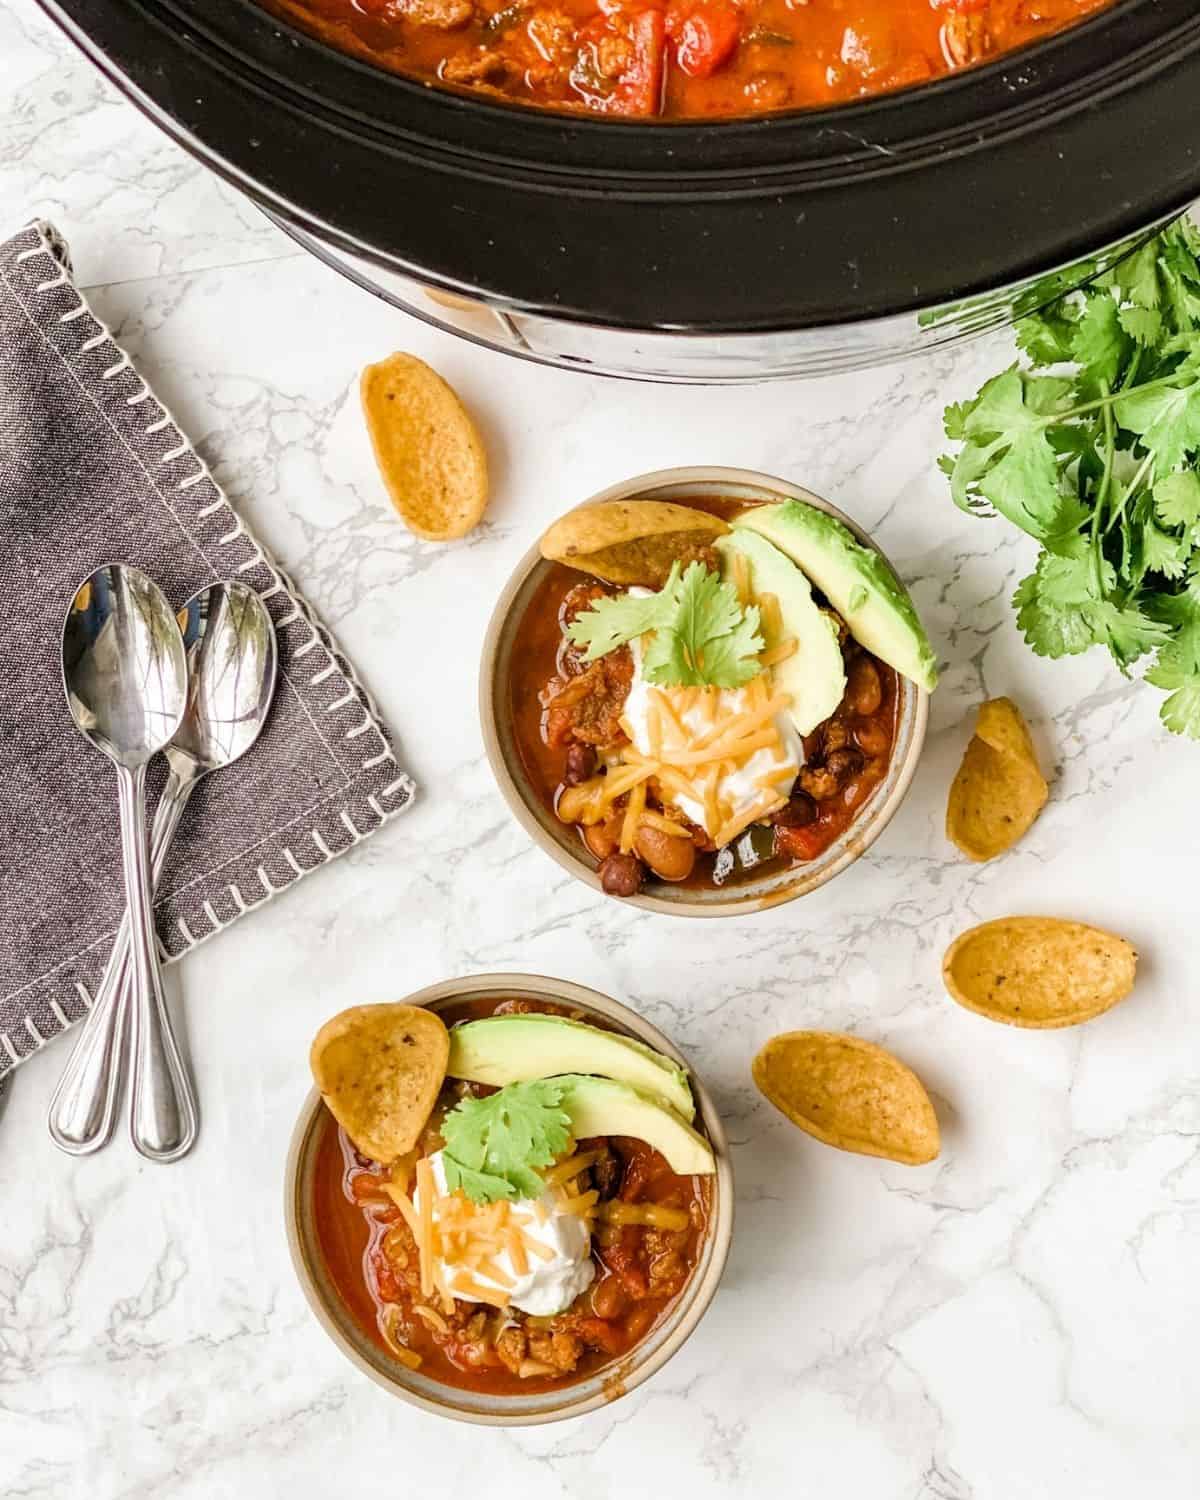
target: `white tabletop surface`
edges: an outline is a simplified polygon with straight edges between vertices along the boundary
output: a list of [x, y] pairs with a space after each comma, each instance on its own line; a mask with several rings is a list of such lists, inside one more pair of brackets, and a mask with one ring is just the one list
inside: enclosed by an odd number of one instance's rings
[[[813, 1500], [1184, 1500], [1200, 1488], [1200, 1062], [1194, 812], [1200, 750], [1159, 731], [1157, 693], [1126, 683], [1103, 657], [1040, 663], [1019, 640], [1008, 601], [1032, 549], [1010, 528], [961, 516], [935, 467], [941, 409], [1010, 357], [1004, 337], [919, 363], [815, 383], [735, 390], [646, 388], [535, 368], [439, 335], [342, 283], [140, 119], [25, 0], [0, 5], [0, 215], [8, 228], [43, 213], [70, 238], [81, 284], [258, 531], [323, 611], [394, 723], [421, 797], [411, 812], [361, 848], [189, 957], [176, 973], [203, 1106], [202, 1141], [184, 1164], [156, 1169], [121, 1142], [79, 1164], [53, 1150], [42, 1117], [66, 1048], [60, 1043], [17, 1073], [0, 1133], [0, 1496], [52, 1500], [260, 1500], [467, 1492], [528, 1499], [789, 1494]], [[307, 1083], [305, 1048], [319, 1022], [348, 1003], [396, 998], [433, 980], [485, 970], [530, 970], [577, 979], [628, 1001], [670, 1032], [715, 1090], [735, 1144], [738, 1230], [725, 1284], [696, 1337], [656, 1379], [611, 1409], [565, 1425], [503, 1433], [454, 1428], [396, 1402], [348, 1366], [311, 1318], [288, 1265], [280, 1212], [284, 1149]], [[946, 667], [923, 762], [907, 804], [869, 857], [823, 892], [774, 913], [732, 922], [684, 923], [598, 899], [531, 847], [502, 804], [484, 760], [474, 703], [478, 647], [494, 594], [544, 521], [611, 481], [673, 463], [729, 463], [781, 474], [826, 494], [875, 531], [908, 580]], [[1016, 911], [1071, 914], [1125, 932], [1143, 954], [1135, 996], [1101, 1021], [1059, 1034], [1011, 1031], [959, 1010], [941, 991], [938, 959], [950, 937], [971, 922]], [[925, 1078], [942, 1117], [941, 1159], [916, 1171], [831, 1151], [800, 1135], [753, 1093], [751, 1052], [775, 1031], [811, 1026], [848, 1030], [891, 1046]], [[495, 479], [489, 519], [466, 543], [440, 548], [415, 541], [393, 516], [372, 466], [354, 387], [360, 366], [401, 347], [427, 358], [460, 390], [484, 429]], [[941, 832], [946, 791], [978, 699], [1003, 692], [1025, 705], [1053, 787], [1045, 815], [1016, 852], [980, 869], [959, 858]]]

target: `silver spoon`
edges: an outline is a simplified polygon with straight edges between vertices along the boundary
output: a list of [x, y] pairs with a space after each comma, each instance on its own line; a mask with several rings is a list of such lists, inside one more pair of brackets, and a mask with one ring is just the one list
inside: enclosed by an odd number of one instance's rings
[[[189, 692], [186, 714], [166, 752], [171, 774], [155, 814], [151, 839], [153, 878], [157, 881], [179, 819], [195, 785], [208, 772], [231, 764], [251, 747], [265, 722], [275, 687], [277, 656], [273, 624], [259, 597], [242, 583], [215, 584], [197, 593], [181, 610], [189, 669]], [[122, 1039], [128, 1005], [129, 958], [128, 927], [122, 924], [102, 982], [49, 1110], [49, 1128], [54, 1141], [69, 1154], [84, 1155], [101, 1148], [111, 1136], [118, 1102]], [[194, 1103], [189, 1118], [180, 1113], [174, 1146], [163, 1146], [172, 1133], [169, 1119], [164, 1126], [159, 1110], [171, 1105], [144, 1066], [135, 1079], [132, 1127], [135, 1145], [154, 1160], [173, 1160], [189, 1149], [197, 1134]]]
[[155, 1048], [171, 1061], [163, 1036], [164, 1009], [154, 933], [144, 799], [147, 764], [178, 730], [187, 701], [187, 668], [183, 638], [170, 605], [155, 584], [137, 569], [119, 564], [99, 568], [80, 586], [64, 621], [62, 645], [63, 682], [69, 708], [77, 729], [113, 762], [117, 771], [127, 908], [138, 1016], [153, 1016], [160, 1024], [141, 1027], [152, 1034], [139, 1039], [141, 1048]]

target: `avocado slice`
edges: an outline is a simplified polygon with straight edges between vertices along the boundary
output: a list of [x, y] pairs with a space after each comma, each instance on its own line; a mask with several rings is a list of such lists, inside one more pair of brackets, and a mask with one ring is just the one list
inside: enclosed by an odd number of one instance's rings
[[567, 1074], [594, 1073], [629, 1084], [652, 1098], [659, 1099], [688, 1121], [694, 1118], [695, 1110], [686, 1070], [637, 1040], [564, 1017], [538, 1013], [493, 1016], [460, 1024], [451, 1029], [448, 1075], [494, 1086]]
[[807, 735], [836, 712], [846, 689], [846, 675], [835, 622], [815, 604], [809, 580], [793, 561], [769, 540], [755, 532], [742, 529], [718, 538], [715, 545], [728, 572], [733, 554], [740, 554], [749, 565], [752, 592], [756, 595], [774, 593], [779, 602], [785, 633], [797, 639], [797, 652], [773, 668], [776, 686], [791, 697], [788, 712], [801, 736]]
[[571, 1119], [575, 1139], [609, 1135], [628, 1136], [645, 1141], [664, 1157], [673, 1171], [681, 1175], [709, 1175], [716, 1171], [715, 1159], [707, 1141], [674, 1110], [657, 1099], [625, 1084], [610, 1079], [569, 1074], [559, 1080], [564, 1086], [563, 1107]]
[[858, 643], [923, 689], [932, 692], [937, 682], [936, 657], [906, 589], [876, 551], [861, 544], [841, 522], [808, 504], [792, 499], [749, 509], [733, 520], [734, 531], [747, 530], [765, 537], [794, 561], [823, 593], [844, 620]]

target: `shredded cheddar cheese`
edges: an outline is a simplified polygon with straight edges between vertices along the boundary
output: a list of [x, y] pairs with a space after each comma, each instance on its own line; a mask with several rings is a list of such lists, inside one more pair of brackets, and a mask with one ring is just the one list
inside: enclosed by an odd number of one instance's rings
[[788, 638], [780, 641], [763, 655], [760, 660], [764, 667], [774, 667], [793, 656], [798, 651], [798, 641], [794, 638]]
[[525, 1237], [519, 1228], [513, 1226], [506, 1233], [506, 1247], [511, 1261], [518, 1276], [523, 1277], [528, 1274], [529, 1262], [525, 1246]]
[[543, 1180], [547, 1189], [552, 1190], [566, 1184], [593, 1164], [599, 1159], [600, 1153], [596, 1151], [574, 1154], [543, 1174]]
[[429, 1305], [415, 1304], [412, 1311], [430, 1326], [443, 1334], [449, 1333], [449, 1325], [444, 1317]]
[[459, 1273], [451, 1283], [451, 1290], [477, 1301], [493, 1306], [503, 1308], [509, 1304], [509, 1294], [486, 1286], [464, 1273]]
[[633, 848], [640, 821], [645, 810], [647, 789], [645, 779], [634, 787], [629, 798], [620, 836], [620, 848], [623, 853], [629, 853]]

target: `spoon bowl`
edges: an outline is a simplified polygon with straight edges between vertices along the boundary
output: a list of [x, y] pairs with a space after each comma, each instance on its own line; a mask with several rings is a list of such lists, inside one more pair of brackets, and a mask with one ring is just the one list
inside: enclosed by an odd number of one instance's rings
[[189, 673], [189, 688], [186, 712], [166, 754], [174, 770], [183, 757], [193, 762], [196, 775], [228, 765], [245, 753], [259, 736], [273, 697], [277, 671], [276, 637], [270, 615], [256, 592], [238, 580], [215, 583], [193, 595], [179, 613]]
[[187, 702], [187, 666], [181, 632], [168, 602], [150, 577], [127, 565], [107, 565], [96, 570], [78, 589], [64, 623], [62, 659], [64, 688], [72, 718], [84, 737], [122, 768], [135, 771], [168, 743], [180, 725]]

